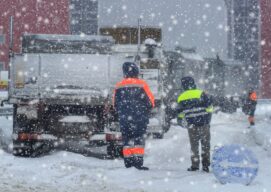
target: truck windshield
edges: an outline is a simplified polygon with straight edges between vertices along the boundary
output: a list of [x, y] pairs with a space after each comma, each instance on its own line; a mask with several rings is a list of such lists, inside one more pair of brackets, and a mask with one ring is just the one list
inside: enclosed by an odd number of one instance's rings
[[160, 65], [158, 59], [142, 59], [140, 62], [140, 68], [143, 69], [159, 69], [160, 67]]

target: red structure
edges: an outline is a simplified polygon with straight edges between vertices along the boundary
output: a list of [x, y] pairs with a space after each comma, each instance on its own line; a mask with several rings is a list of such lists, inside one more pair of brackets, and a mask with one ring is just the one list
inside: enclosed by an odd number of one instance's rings
[[262, 97], [271, 99], [271, 1], [269, 0], [260, 0], [261, 4], [260, 3], [261, 9], [261, 89]]
[[9, 52], [10, 34], [10, 17], [13, 16], [14, 22], [13, 27], [14, 25], [13, 31], [14, 47], [13, 51], [20, 54], [21, 46], [21, 38], [22, 34], [26, 33], [45, 34], [70, 34], [69, 9], [69, 0], [0, 0], [0, 36], [2, 36], [2, 44], [0, 41], [0, 63], [4, 64], [4, 69], [7, 69], [9, 57], [8, 56]]

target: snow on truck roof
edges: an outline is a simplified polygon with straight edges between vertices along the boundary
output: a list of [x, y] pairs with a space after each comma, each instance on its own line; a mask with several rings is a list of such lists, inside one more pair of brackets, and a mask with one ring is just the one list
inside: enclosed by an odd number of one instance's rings
[[84, 35], [66, 35], [44, 34], [28, 34], [24, 35], [23, 34], [22, 49], [23, 53], [72, 53], [91, 54], [98, 53], [105, 54], [111, 51], [111, 47], [115, 43], [114, 39], [110, 36], [106, 36]]
[[203, 57], [197, 53], [181, 53], [181, 55], [182, 55], [184, 59], [193, 60], [200, 61], [204, 61]]
[[79, 35], [68, 35], [50, 34], [25, 34], [24, 33], [23, 38], [30, 38], [33, 40], [37, 39], [51, 41], [102, 41], [114, 43], [114, 39], [110, 36], [92, 35], [83, 35], [85, 34]]
[[[115, 52], [125, 52], [125, 53], [127, 52], [136, 53], [138, 49], [138, 45], [130, 44], [118, 44], [114, 46], [113, 45], [112, 50]], [[141, 44], [140, 47], [140, 52], [146, 51], [145, 50], [145, 46]]]

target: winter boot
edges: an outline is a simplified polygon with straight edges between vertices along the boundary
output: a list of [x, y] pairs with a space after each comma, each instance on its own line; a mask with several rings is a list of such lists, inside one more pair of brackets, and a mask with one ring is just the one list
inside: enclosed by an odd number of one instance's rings
[[149, 170], [149, 168], [144, 166], [135, 166], [136, 169], [140, 170], [144, 170], [145, 171]]
[[188, 168], [187, 171], [198, 171], [200, 169], [197, 167], [192, 167], [192, 166]]
[[129, 168], [133, 166], [134, 162], [134, 161], [133, 157], [128, 157], [130, 158], [124, 158], [124, 163], [126, 168]]
[[209, 173], [209, 167], [207, 166], [203, 166], [202, 170], [207, 173]]
[[143, 157], [135, 157], [134, 160], [134, 164], [133, 165], [136, 169], [141, 170], [149, 170], [149, 168], [144, 166], [143, 165], [143, 161], [144, 163]]

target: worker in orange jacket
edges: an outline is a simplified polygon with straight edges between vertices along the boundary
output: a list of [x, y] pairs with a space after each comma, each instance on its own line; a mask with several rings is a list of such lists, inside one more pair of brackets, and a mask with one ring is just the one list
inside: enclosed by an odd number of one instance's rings
[[248, 94], [246, 99], [245, 100], [244, 104], [242, 108], [242, 110], [247, 116], [248, 114], [248, 120], [250, 124], [250, 126], [254, 126], [255, 124], [255, 118], [254, 118], [257, 102], [257, 93], [255, 91], [251, 90], [250, 90]]
[[147, 170], [150, 168], [143, 166], [144, 147], [145, 141], [144, 136], [146, 132], [147, 126], [149, 120], [151, 109], [155, 106], [154, 97], [147, 83], [143, 80], [139, 78], [139, 69], [135, 63], [129, 62], [125, 62], [123, 65], [123, 69], [124, 79], [116, 84], [114, 92], [113, 103], [118, 115], [120, 128], [122, 134], [124, 163], [126, 168], [134, 167], [140, 170]]

